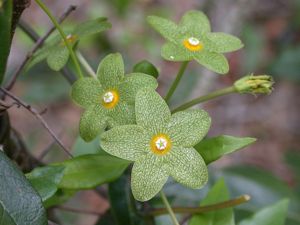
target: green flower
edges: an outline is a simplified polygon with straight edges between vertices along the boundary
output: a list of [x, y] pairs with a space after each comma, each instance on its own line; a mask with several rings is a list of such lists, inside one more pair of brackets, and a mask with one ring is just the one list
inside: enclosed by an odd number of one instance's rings
[[135, 123], [134, 107], [135, 97], [138, 90], [145, 87], [153, 89], [157, 88], [157, 80], [151, 76], [141, 73], [134, 73], [124, 76], [124, 65], [122, 57], [119, 53], [107, 55], [99, 65], [97, 72], [98, 79], [92, 78], [84, 78], [80, 79], [73, 84], [71, 95], [74, 101], [86, 109], [80, 120], [80, 136], [86, 141], [91, 141], [99, 134], [103, 132], [106, 128], [118, 125], [130, 124]]
[[129, 125], [119, 126], [101, 134], [101, 147], [107, 152], [113, 155], [127, 160], [134, 161], [132, 172], [131, 183], [132, 191], [135, 198], [140, 201], [146, 201], [152, 198], [160, 191], [170, 175], [178, 182], [190, 188], [200, 188], [207, 182], [208, 174], [206, 164], [198, 152], [193, 147], [207, 134], [211, 121], [209, 116], [204, 110], [189, 110], [176, 113], [172, 115], [166, 103], [155, 91], [144, 89], [137, 92], [135, 111], [137, 125]]
[[155, 16], [149, 16], [148, 19], [149, 24], [165, 38], [169, 41], [162, 47], [161, 54], [166, 60], [175, 61], [189, 61], [194, 59], [200, 64], [211, 70], [221, 74], [226, 74], [229, 70], [229, 68], [227, 60], [222, 53], [234, 51], [239, 49], [244, 46], [239, 39], [231, 35], [223, 33], [211, 33], [210, 22], [203, 12], [193, 10], [185, 13], [178, 25], [169, 20]]

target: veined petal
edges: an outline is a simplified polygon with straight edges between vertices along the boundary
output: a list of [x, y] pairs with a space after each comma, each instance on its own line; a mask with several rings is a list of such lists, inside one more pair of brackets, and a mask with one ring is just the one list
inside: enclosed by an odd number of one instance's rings
[[178, 33], [178, 26], [173, 22], [167, 19], [156, 16], [148, 16], [147, 18], [147, 22], [158, 32], [165, 38], [170, 41], [174, 43], [176, 43], [179, 34]]
[[127, 102], [132, 104], [135, 102], [135, 98], [137, 93], [141, 88], [145, 88], [156, 89], [158, 85], [157, 80], [153, 77], [149, 75], [141, 73], [133, 73], [126, 75], [125, 78], [118, 88], [120, 93], [120, 97], [126, 101]]
[[83, 79], [78, 79], [72, 86], [71, 92], [71, 96], [74, 101], [80, 105], [86, 108], [87, 108], [93, 104], [100, 103], [100, 99], [103, 92], [103, 90], [100, 83], [97, 79], [91, 78], [81, 78]]
[[106, 110], [102, 108], [103, 107], [99, 104], [100, 105], [95, 105], [89, 108], [85, 111], [81, 117], [80, 122], [80, 136], [87, 142], [91, 141], [104, 131], [107, 126], [108, 117], [107, 116]]
[[167, 127], [167, 131], [172, 141], [172, 145], [179, 146], [188, 147], [192, 147], [202, 140], [207, 133], [211, 124], [211, 120], [207, 112], [203, 110], [188, 110], [182, 111], [176, 113], [172, 115], [171, 119]]
[[165, 128], [171, 117], [171, 114], [168, 106], [159, 94], [153, 90], [149, 89], [143, 89], [138, 92], [136, 96], [135, 113], [136, 111], [136, 120], [137, 124], [145, 128], [153, 133], [163, 132]]
[[136, 200], [141, 201], [146, 201], [152, 198], [161, 190], [163, 186], [166, 182], [168, 178], [168, 174], [167, 173], [166, 168], [162, 161], [162, 157], [157, 156], [153, 154], [148, 154], [142, 157], [134, 163], [132, 170], [131, 181], [131, 186], [133, 195]]
[[208, 69], [220, 74], [224, 74], [228, 73], [229, 69], [228, 61], [227, 60], [224, 55], [214, 52], [202, 51], [196, 54], [195, 55], [195, 60], [199, 63], [204, 66]]
[[168, 42], [163, 45], [161, 50], [161, 54], [163, 58], [169, 61], [189, 61], [193, 59], [194, 53], [188, 50], [183, 47], [179, 46], [179, 44], [174, 44], [170, 42]]
[[109, 109], [107, 115], [113, 119], [113, 122], [109, 124], [112, 127], [119, 125], [134, 124], [135, 122], [135, 110], [134, 105], [127, 104], [125, 101], [120, 101], [113, 109]]
[[221, 53], [223, 53], [235, 51], [243, 47], [243, 44], [240, 39], [232, 35], [224, 33], [218, 32], [214, 32], [216, 33], [208, 33], [206, 36], [207, 40], [206, 41], [205, 46], [208, 46], [210, 52], [211, 51]]
[[115, 54], [110, 54], [105, 57], [101, 62], [99, 65], [97, 72], [98, 79], [99, 79], [101, 84], [104, 89], [108, 89], [117, 87], [124, 77], [124, 63], [121, 54], [117, 53], [113, 53]]
[[110, 154], [126, 160], [136, 161], [137, 160], [148, 152], [149, 139], [146, 132], [142, 127], [135, 125], [125, 125], [123, 126], [118, 126], [108, 131], [104, 132], [101, 136], [101, 140], [100, 144], [103, 149]]
[[169, 175], [173, 177], [176, 181], [190, 188], [196, 189], [200, 188], [206, 184], [208, 179], [208, 174], [207, 167], [203, 159], [199, 153], [193, 148], [188, 148], [173, 146], [169, 154], [166, 158], [166, 162], [168, 165], [168, 171]]
[[197, 37], [202, 34], [210, 32], [211, 28], [210, 27], [210, 23], [207, 17], [203, 12], [194, 10], [191, 10], [184, 14], [179, 24], [180, 30], [184, 33]]

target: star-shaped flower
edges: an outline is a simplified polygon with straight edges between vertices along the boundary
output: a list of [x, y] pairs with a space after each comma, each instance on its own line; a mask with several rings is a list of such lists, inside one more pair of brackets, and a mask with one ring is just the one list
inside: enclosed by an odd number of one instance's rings
[[169, 41], [163, 45], [161, 52], [162, 57], [170, 61], [189, 61], [194, 59], [200, 64], [211, 70], [221, 74], [224, 74], [228, 72], [229, 68], [227, 60], [222, 53], [234, 51], [239, 49], [244, 46], [239, 39], [231, 35], [223, 33], [211, 33], [211, 30], [209, 21], [205, 14], [199, 11], [191, 11], [185, 13], [178, 25], [169, 20], [155, 16], [149, 16], [148, 19], [149, 24], [165, 38]]
[[132, 191], [135, 198], [140, 201], [147, 201], [156, 195], [162, 188], [169, 176], [173, 177], [178, 182], [190, 188], [200, 188], [207, 182], [208, 174], [206, 165], [200, 154], [193, 148], [207, 133], [211, 123], [209, 115], [204, 110], [188, 110], [178, 112], [172, 115], [165, 101], [155, 91], [145, 89], [138, 92], [136, 98], [135, 112], [137, 125], [129, 125], [119, 126], [105, 132], [101, 136], [101, 147], [107, 152], [113, 155], [127, 160], [134, 161], [132, 172], [131, 183]]
[[71, 95], [74, 101], [86, 109], [80, 120], [80, 136], [86, 141], [91, 141], [99, 134], [103, 132], [106, 128], [118, 125], [130, 124], [135, 123], [134, 104], [137, 91], [142, 88], [156, 89], [157, 85], [156, 79], [149, 75], [141, 73], [132, 73], [124, 76], [124, 65], [122, 57], [119, 53], [107, 55], [100, 63], [97, 72], [97, 79], [93, 78], [84, 78], [80, 79], [73, 84]]

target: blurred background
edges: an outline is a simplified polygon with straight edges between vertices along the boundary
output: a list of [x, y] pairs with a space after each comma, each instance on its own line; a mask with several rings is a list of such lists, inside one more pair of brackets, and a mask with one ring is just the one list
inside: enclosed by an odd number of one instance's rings
[[[245, 193], [252, 195], [252, 201], [237, 208], [236, 219], [238, 221], [253, 212], [284, 197], [291, 198], [287, 224], [300, 224], [300, 62], [300, 0], [294, 0], [172, 0], [114, 0], [108, 1], [86, 0], [60, 1], [46, 0], [45, 2], [58, 18], [69, 5], [78, 5], [77, 9], [64, 23], [64, 27], [71, 27], [83, 21], [101, 16], [108, 17], [113, 26], [110, 30], [94, 37], [86, 39], [80, 43], [79, 48], [95, 70], [104, 55], [113, 52], [121, 52], [124, 58], [126, 71], [131, 72], [134, 65], [144, 58], [153, 63], [160, 71], [158, 91], [163, 95], [175, 77], [180, 64], [163, 60], [160, 55], [160, 48], [165, 40], [146, 23], [146, 16], [154, 14], [178, 21], [185, 11], [195, 9], [204, 11], [210, 19], [213, 31], [226, 32], [239, 37], [246, 46], [241, 50], [226, 55], [230, 64], [230, 72], [225, 76], [215, 74], [203, 68], [194, 62], [190, 64], [179, 87], [172, 98], [173, 107], [185, 101], [223, 87], [229, 86], [240, 77], [251, 73], [272, 75], [275, 80], [275, 88], [272, 94], [267, 96], [231, 95], [214, 100], [200, 106], [209, 112], [213, 121], [209, 136], [226, 135], [257, 137], [257, 142], [243, 150], [218, 160], [210, 166], [210, 181], [206, 188], [199, 191], [192, 191], [172, 183], [167, 185], [167, 193], [174, 196], [173, 204], [197, 205], [208, 189], [209, 185], [213, 184], [218, 177], [225, 177], [225, 181], [229, 187], [232, 197]], [[80, 154], [97, 149], [97, 144], [86, 144], [78, 138], [78, 123], [81, 111], [69, 98], [70, 85], [61, 74], [50, 70], [45, 62], [35, 66], [26, 73], [22, 73], [13, 90], [15, 94], [31, 104], [41, 109], [47, 108], [46, 119], [53, 129], [69, 147]], [[52, 149], [44, 161], [49, 162], [62, 161], [64, 157], [48, 134], [34, 117], [24, 110], [16, 108], [9, 109], [12, 126], [19, 131], [26, 144], [36, 157], [46, 149]], [[81, 191], [65, 205], [94, 211], [100, 214], [104, 213], [109, 207], [108, 201], [91, 191]], [[8, 74], [12, 74], [33, 44], [29, 37], [17, 28], [9, 61]], [[51, 26], [50, 21], [33, 1], [21, 18], [29, 24], [41, 35]], [[96, 223], [98, 215], [69, 212], [61, 209], [53, 211], [63, 224], [91, 225]], [[165, 224], [167, 217], [160, 217], [157, 224]], [[180, 190], [181, 196], [175, 195]]]

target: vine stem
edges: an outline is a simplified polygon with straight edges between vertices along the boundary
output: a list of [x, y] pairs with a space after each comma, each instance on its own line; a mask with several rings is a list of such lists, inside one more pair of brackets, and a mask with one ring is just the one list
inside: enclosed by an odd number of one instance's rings
[[168, 102], [171, 98], [177, 87], [189, 63], [189, 61], [185, 61], [183, 62], [182, 62], [181, 66], [177, 74], [175, 79], [171, 85], [171, 86], [167, 93], [165, 97], [165, 101]]
[[171, 218], [174, 225], [179, 225], [179, 223], [175, 215], [175, 214], [172, 209], [168, 201], [166, 196], [163, 191], [160, 192], [162, 200], [165, 205], [168, 212]]
[[72, 48], [72, 47], [68, 41], [66, 35], [62, 29], [60, 25], [47, 7], [41, 0], [35, 0], [35, 1], [40, 7], [48, 16], [49, 18], [55, 26], [56, 28], [59, 32], [63, 39], [65, 44], [67, 47], [71, 57], [76, 69], [79, 78], [83, 78], [84, 77], [80, 67], [79, 63], [75, 54]]
[[77, 49], [76, 54], [77, 56], [79, 61], [89, 75], [94, 78], [97, 78], [97, 76], [93, 69], [90, 65], [86, 60], [82, 54]]
[[173, 113], [187, 109], [193, 106], [206, 101], [222, 96], [233, 93], [237, 92], [236, 88], [233, 86], [231, 86], [229, 87], [215, 91], [203, 96], [198, 97], [190, 101], [183, 104], [172, 110], [172, 114]]

